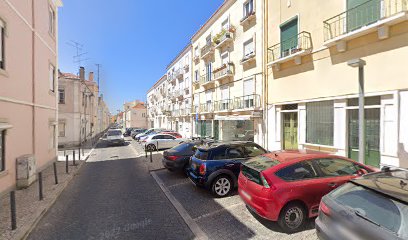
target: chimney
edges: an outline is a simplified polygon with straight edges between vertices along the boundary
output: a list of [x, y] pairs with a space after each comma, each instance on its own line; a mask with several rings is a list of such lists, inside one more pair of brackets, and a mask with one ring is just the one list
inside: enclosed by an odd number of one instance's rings
[[84, 81], [85, 79], [85, 68], [84, 67], [80, 67], [79, 73], [79, 77], [81, 81]]
[[89, 79], [87, 79], [91, 82], [95, 81], [94, 80], [94, 72], [89, 72]]

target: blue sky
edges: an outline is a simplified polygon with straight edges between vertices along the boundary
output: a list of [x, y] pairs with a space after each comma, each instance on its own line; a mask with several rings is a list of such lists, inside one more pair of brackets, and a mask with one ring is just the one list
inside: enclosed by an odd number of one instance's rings
[[147, 91], [164, 73], [167, 65], [184, 47], [190, 41], [191, 37], [222, 3], [224, 0], [153, 0], [149, 1], [133, 0], [117, 0], [113, 1], [103, 0], [65, 0], [64, 7], [59, 10], [59, 67], [62, 72], [78, 73], [78, 64], [73, 62], [73, 56], [77, 53], [75, 49], [66, 43], [74, 41], [84, 44], [83, 51], [88, 53], [82, 57], [90, 59], [81, 64], [86, 68], [86, 72], [94, 71], [96, 76], [96, 63], [103, 65], [100, 72], [101, 84], [101, 91], [104, 95], [105, 100], [109, 106], [111, 113], [115, 114], [122, 106], [123, 102], [138, 99], [145, 100]]

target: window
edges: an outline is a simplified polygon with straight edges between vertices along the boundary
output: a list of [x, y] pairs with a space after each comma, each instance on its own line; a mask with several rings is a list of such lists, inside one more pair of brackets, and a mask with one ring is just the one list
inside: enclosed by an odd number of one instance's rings
[[156, 139], [154, 140], [159, 139], [165, 139], [163, 135], [159, 135], [155, 136], [151, 139]]
[[58, 126], [59, 133], [59, 137], [65, 137], [65, 124], [66, 123], [60, 122]]
[[298, 44], [298, 38], [296, 37], [298, 34], [298, 19], [296, 16], [296, 18], [287, 23], [283, 24], [285, 25], [280, 26], [280, 31], [281, 31], [280, 35], [281, 49], [281, 57], [285, 57], [291, 54], [292, 50], [297, 48]]
[[243, 94], [244, 94], [243, 101], [243, 107], [246, 108], [250, 108], [254, 107], [255, 103], [254, 102], [254, 95], [255, 91], [254, 84], [254, 80], [252, 79], [248, 79], [243, 82], [243, 87], [244, 89]]
[[65, 89], [59, 89], [59, 104], [65, 104]]
[[207, 36], [206, 39], [206, 44], [207, 46], [211, 45], [212, 41], [212, 39], [211, 34]]
[[228, 85], [224, 85], [220, 87], [221, 93], [221, 100], [225, 100], [229, 99], [229, 89]]
[[163, 139], [175, 140], [174, 139], [176, 138], [173, 136], [167, 135], [163, 135]]
[[306, 104], [306, 142], [309, 143], [323, 145], [333, 145], [333, 141], [334, 117], [334, 101], [323, 101], [321, 102], [314, 102]]
[[254, 41], [252, 37], [251, 39], [250, 39], [245, 42], [244, 43], [244, 58], [246, 58], [250, 56], [254, 55]]
[[196, 82], [199, 81], [199, 70], [195, 70], [194, 77], [194, 79]]
[[304, 161], [284, 168], [280, 170], [276, 173], [276, 175], [284, 180], [289, 181], [294, 181], [308, 179], [317, 177], [317, 174], [311, 163], [308, 161]]
[[5, 69], [5, 26], [4, 22], [0, 19], [0, 69]]
[[228, 63], [229, 61], [229, 52], [227, 51], [221, 54], [221, 64], [223, 65]]
[[359, 169], [361, 169], [362, 168], [358, 165], [352, 162], [340, 159], [316, 159], [318, 160], [314, 160], [321, 171], [324, 175], [325, 176], [343, 176], [356, 174]]
[[244, 147], [245, 155], [249, 157], [255, 157], [262, 154], [266, 153], [266, 151], [258, 146], [256, 145], [245, 145]]
[[213, 80], [212, 79], [212, 66], [211, 62], [208, 62], [206, 65], [206, 80], [205, 78], [206, 82]]
[[54, 92], [55, 90], [55, 68], [54, 66], [50, 64], [49, 69], [49, 77], [50, 91]]
[[49, 11], [49, 33], [53, 35], [55, 34], [55, 13], [54, 11], [50, 6]]
[[222, 29], [228, 30], [230, 26], [229, 23], [229, 18], [225, 19], [222, 23]]
[[226, 150], [225, 148], [216, 148], [211, 151], [211, 159], [216, 160], [220, 160], [227, 159]]
[[199, 49], [197, 45], [194, 50], [194, 55], [195, 57], [199, 57]]
[[242, 158], [246, 157], [245, 156], [242, 149], [237, 147], [233, 147], [235, 148], [229, 148], [227, 151], [228, 159]]
[[248, 1], [244, 3], [243, 8], [243, 14], [244, 18], [245, 18], [252, 14], [254, 10], [253, 7], [253, 0], [248, 0]]
[[1, 130], [0, 128], [0, 172], [5, 170], [5, 130]]

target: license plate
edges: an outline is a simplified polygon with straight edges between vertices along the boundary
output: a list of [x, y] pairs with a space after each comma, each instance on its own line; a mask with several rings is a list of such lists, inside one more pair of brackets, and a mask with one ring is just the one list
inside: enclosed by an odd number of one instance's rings
[[245, 191], [241, 190], [242, 195], [249, 200], [251, 200], [251, 196], [247, 193]]

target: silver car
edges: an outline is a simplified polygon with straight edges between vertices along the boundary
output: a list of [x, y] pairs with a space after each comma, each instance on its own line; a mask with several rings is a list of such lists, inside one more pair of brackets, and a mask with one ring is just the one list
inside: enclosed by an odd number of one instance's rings
[[106, 140], [109, 146], [110, 145], [124, 145], [125, 143], [124, 137], [121, 130], [119, 129], [109, 129], [106, 135]]
[[145, 150], [150, 151], [154, 151], [160, 149], [166, 149], [171, 148], [187, 140], [182, 138], [177, 138], [169, 134], [153, 134], [155, 135], [150, 135], [145, 139], [144, 139], [142, 143]]

